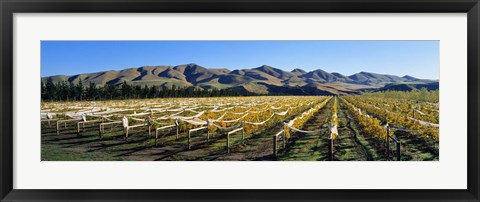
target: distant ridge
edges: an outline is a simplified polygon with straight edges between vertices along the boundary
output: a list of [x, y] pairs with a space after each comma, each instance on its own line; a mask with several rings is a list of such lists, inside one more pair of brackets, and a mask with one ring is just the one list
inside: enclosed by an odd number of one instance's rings
[[[424, 85], [428, 89], [438, 89], [438, 81], [434, 80], [419, 79], [411, 76], [406, 75], [402, 77], [392, 75], [364, 72], [360, 72], [349, 76], [345, 76], [339, 73], [329, 73], [320, 69], [315, 70], [308, 72], [297, 68], [289, 72], [271, 66], [265, 65], [256, 68], [235, 70], [207, 68], [193, 63], [174, 66], [145, 66], [137, 68], [130, 68], [122, 70], [115, 70], [92, 73], [88, 73], [69, 76], [62, 75], [46, 77], [42, 77], [43, 82], [50, 77], [54, 82], [63, 82], [76, 83], [80, 80], [87, 84], [91, 83], [101, 86], [108, 84], [118, 85], [124, 82], [134, 85], [163, 86], [170, 87], [174, 85], [178, 87], [194, 87], [208, 89], [216, 88], [219, 89], [230, 89], [261, 94], [324, 95], [331, 95], [354, 94], [364, 89], [390, 90], [388, 89], [410, 90], [420, 88]], [[405, 86], [396, 86], [400, 84]]]

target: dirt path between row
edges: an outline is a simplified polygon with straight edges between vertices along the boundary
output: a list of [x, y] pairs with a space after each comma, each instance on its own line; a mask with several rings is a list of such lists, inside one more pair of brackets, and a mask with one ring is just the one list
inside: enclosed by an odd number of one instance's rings
[[334, 159], [344, 161], [360, 161], [375, 160], [373, 156], [377, 157], [376, 150], [367, 142], [365, 137], [356, 130], [356, 125], [355, 121], [348, 112], [348, 110], [343, 102], [340, 101], [338, 109], [339, 129], [338, 127], [339, 136], [335, 141], [335, 148]]
[[[287, 144], [287, 148], [279, 153], [279, 160], [300, 161], [320, 161], [327, 160], [328, 155], [327, 142], [328, 135], [328, 131], [324, 131], [317, 134], [307, 134], [296, 132], [292, 132], [291, 137]], [[324, 107], [317, 112], [305, 123], [301, 129], [302, 130], [312, 131], [327, 127], [327, 120], [330, 116], [334, 100], [333, 97]]]

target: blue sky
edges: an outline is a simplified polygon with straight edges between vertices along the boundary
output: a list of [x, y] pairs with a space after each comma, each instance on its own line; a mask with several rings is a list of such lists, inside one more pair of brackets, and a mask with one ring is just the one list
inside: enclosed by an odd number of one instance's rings
[[127, 68], [154, 65], [176, 65], [194, 63], [211, 68], [226, 68], [231, 70], [257, 67], [265, 64], [288, 71], [299, 68], [309, 71], [317, 69], [322, 69], [328, 72], [337, 72], [348, 76], [362, 71], [402, 76], [409, 75], [420, 78], [431, 79], [439, 79], [439, 41], [41, 41], [41, 76], [64, 75], [71, 75], [111, 70], [119, 70]]

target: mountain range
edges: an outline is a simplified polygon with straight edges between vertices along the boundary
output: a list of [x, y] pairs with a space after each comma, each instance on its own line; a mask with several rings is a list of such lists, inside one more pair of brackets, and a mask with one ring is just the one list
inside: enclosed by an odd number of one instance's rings
[[291, 71], [286, 71], [266, 65], [261, 66], [256, 68], [235, 70], [231, 71], [227, 69], [207, 68], [193, 63], [184, 65], [170, 66], [145, 66], [137, 68], [130, 68], [122, 70], [115, 70], [81, 74], [70, 76], [61, 75], [46, 77], [42, 77], [43, 82], [49, 77], [55, 82], [66, 81], [64, 82], [77, 83], [80, 79], [86, 84], [93, 83], [98, 86], [102, 86], [106, 84], [120, 84], [125, 81], [130, 84], [135, 85], [161, 86], [194, 87], [206, 89], [232, 89], [240, 91], [261, 94], [317, 95], [346, 94], [354, 94], [364, 90], [411, 90], [421, 87], [425, 87], [429, 89], [438, 89], [438, 80], [419, 79], [408, 75], [402, 77], [398, 76], [365, 72], [361, 72], [348, 76], [343, 75], [339, 73], [329, 73], [320, 69], [308, 72], [301, 69], [295, 69]]

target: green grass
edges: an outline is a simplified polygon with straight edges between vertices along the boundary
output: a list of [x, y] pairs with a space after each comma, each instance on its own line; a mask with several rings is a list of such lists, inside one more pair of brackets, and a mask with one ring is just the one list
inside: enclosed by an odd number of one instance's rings
[[54, 145], [47, 145], [43, 144], [41, 150], [41, 157], [42, 161], [119, 161], [124, 160], [119, 157], [115, 157], [106, 153], [87, 152], [75, 151], [70, 149], [62, 148], [58, 146]]
[[[328, 155], [327, 144], [328, 132], [323, 132], [318, 134], [309, 134], [293, 133], [292, 137], [287, 145], [287, 149], [280, 152], [278, 160], [308, 161], [319, 161], [327, 160]], [[320, 128], [325, 128], [328, 121], [327, 121], [330, 116], [333, 103], [333, 98], [321, 109], [316, 113], [306, 122], [302, 128], [304, 130], [316, 130]]]

